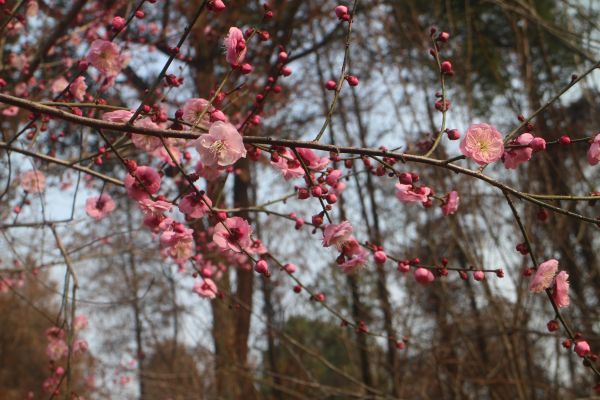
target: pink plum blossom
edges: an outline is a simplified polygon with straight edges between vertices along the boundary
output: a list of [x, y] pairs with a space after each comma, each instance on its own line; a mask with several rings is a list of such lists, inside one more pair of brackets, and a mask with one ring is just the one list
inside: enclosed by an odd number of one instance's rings
[[330, 163], [330, 159], [327, 157], [321, 157], [317, 156], [315, 152], [314, 153], [311, 149], [301, 148], [296, 149], [298, 153], [301, 157], [307, 167], [311, 170], [316, 171], [321, 171]]
[[89, 345], [87, 341], [84, 339], [75, 339], [73, 343], [73, 349], [75, 353], [85, 353], [89, 349]]
[[46, 350], [46, 354], [51, 361], [57, 361], [64, 357], [68, 352], [68, 347], [66, 343], [63, 339], [51, 339], [47, 346]]
[[231, 250], [235, 252], [241, 252], [242, 250], [249, 251], [252, 244], [251, 235], [252, 229], [246, 220], [240, 217], [232, 217], [227, 219], [223, 222], [218, 222], [214, 229], [213, 240], [217, 246], [224, 250]]
[[174, 224], [174, 230], [169, 230], [162, 233], [160, 237], [160, 242], [166, 247], [165, 252], [168, 256], [172, 257], [175, 262], [182, 263], [189, 259], [193, 254], [193, 248], [194, 244], [193, 239], [193, 230], [184, 227], [180, 224]]
[[567, 272], [561, 271], [556, 275], [555, 282], [554, 291], [553, 289], [552, 297], [558, 307], [562, 308], [568, 306], [570, 302], [569, 297], [569, 284], [568, 280], [569, 276]]
[[338, 169], [334, 169], [329, 172], [326, 178], [326, 183], [331, 186], [334, 187], [339, 183], [339, 180], [342, 176], [342, 171]]
[[172, 225], [174, 221], [172, 218], [161, 215], [146, 215], [143, 220], [144, 225], [146, 225], [152, 232], [157, 233], [169, 230]]
[[140, 166], [133, 172], [134, 176], [130, 174], [127, 175], [124, 180], [124, 184], [130, 197], [137, 201], [139, 201], [148, 198], [150, 194], [154, 194], [159, 191], [161, 184], [161, 179], [159, 174], [154, 168], [146, 166]]
[[429, 284], [435, 280], [433, 273], [428, 269], [420, 267], [415, 270], [414, 275], [416, 281], [424, 285], [425, 285]]
[[226, 8], [226, 6], [222, 0], [209, 0], [207, 7], [211, 11], [218, 13], [222, 11]]
[[138, 203], [143, 214], [147, 216], [157, 216], [162, 215], [166, 212], [171, 211], [172, 204], [166, 201], [160, 200], [154, 201], [149, 198], [144, 198]]
[[65, 89], [66, 89], [69, 83], [65, 77], [61, 76], [60, 77], [54, 80], [50, 88], [51, 92], [56, 95], [56, 94], [60, 93]]
[[80, 331], [86, 329], [89, 323], [88, 318], [86, 315], [78, 315], [77, 317], [76, 315], [73, 325], [75, 332]]
[[431, 193], [431, 189], [427, 187], [415, 187], [412, 185], [397, 183], [396, 186], [397, 191], [396, 193], [396, 197], [403, 202], [426, 202], [428, 199], [428, 197]]
[[203, 164], [209, 166], [219, 166], [223, 167], [232, 165], [241, 158], [246, 157], [246, 150], [241, 136], [237, 130], [232, 124], [220, 121], [217, 121], [210, 126], [208, 134], [204, 134], [194, 141], [195, 146], [199, 153]]
[[2, 110], [2, 115], [3, 115], [7, 117], [12, 117], [18, 114], [19, 108], [15, 106], [11, 106]]
[[293, 153], [287, 148], [280, 152], [279, 160], [275, 161], [271, 161], [271, 164], [278, 168], [283, 174], [285, 180], [300, 177], [304, 175], [304, 171], [300, 162], [295, 158]]
[[600, 161], [600, 133], [598, 133], [593, 140], [591, 144], [587, 153], [587, 159], [590, 165], [595, 165], [599, 163]]
[[540, 264], [537, 269], [536, 273], [533, 278], [529, 286], [529, 290], [534, 293], [538, 293], [543, 291], [551, 286], [553, 282], [558, 269], [558, 261], [554, 259], [550, 259]]
[[85, 78], [82, 76], [78, 76], [69, 87], [69, 91], [73, 97], [74, 98], [79, 101], [83, 101], [87, 88], [88, 88], [86, 83], [85, 82]]
[[209, 207], [212, 207], [212, 202], [208, 196], [204, 195], [200, 196], [198, 193], [194, 192], [187, 195], [180, 201], [179, 206], [179, 210], [186, 215], [191, 218], [201, 218], [209, 212]]
[[326, 247], [335, 246], [339, 250], [341, 250], [344, 243], [348, 241], [352, 237], [353, 230], [352, 226], [349, 221], [344, 221], [339, 224], [330, 224], [325, 227], [323, 234], [323, 246]]
[[244, 60], [247, 52], [246, 43], [242, 31], [236, 27], [231, 27], [228, 34], [224, 40], [224, 43], [226, 51], [226, 60], [231, 66], [235, 67], [241, 64]]
[[86, 201], [85, 210], [88, 215], [94, 219], [99, 220], [105, 217], [116, 209], [116, 205], [112, 198], [109, 194], [103, 193], [102, 195], [88, 198]]
[[258, 255], [266, 254], [268, 251], [264, 244], [263, 244], [261, 240], [257, 239], [253, 240], [252, 244], [249, 250], [249, 253], [254, 254], [260, 254]]
[[473, 276], [476, 281], [483, 281], [485, 278], [485, 274], [483, 271], [479, 270], [473, 272]]
[[218, 291], [217, 287], [213, 280], [209, 278], [205, 278], [202, 282], [196, 282], [193, 287], [193, 292], [197, 294], [203, 298], [213, 299], [217, 296]]
[[348, 273], [353, 273], [363, 268], [367, 264], [370, 253], [362, 247], [355, 237], [351, 236], [344, 241], [344, 242], [340, 244], [341, 255], [342, 259], [338, 259], [338, 265], [343, 272]]
[[65, 338], [65, 334], [64, 330], [58, 327], [54, 326], [52, 326], [45, 331], [45, 336], [46, 336], [48, 340], [61, 339]]
[[344, 16], [348, 14], [348, 7], [344, 5], [339, 5], [337, 6], [336, 6], [334, 11], [335, 11], [336, 16], [340, 19], [344, 17]]
[[19, 178], [20, 182], [20, 186], [29, 193], [40, 193], [44, 191], [46, 182], [45, 175], [41, 171], [37, 170], [30, 170], [22, 173]]
[[[131, 139], [134, 146], [149, 153], [153, 152], [153, 151], [162, 146], [161, 140], [158, 137], [140, 134], [132, 134]], [[155, 129], [159, 129], [161, 128], [148, 117], [135, 121], [134, 125], [138, 127]], [[127, 120], [122, 122], [127, 122], [129, 118]]]
[[295, 273], [297, 269], [297, 267], [296, 265], [292, 263], [287, 263], [289, 264], [285, 264], [284, 267], [285, 271], [291, 274]]
[[107, 112], [102, 115], [102, 120], [111, 122], [120, 123], [125, 123], [129, 121], [133, 115], [133, 112], [132, 112], [128, 110], [117, 110], [115, 111]]
[[46, 378], [42, 383], [42, 388], [44, 392], [54, 392], [59, 382], [59, 377], [54, 375]]
[[98, 39], [93, 41], [87, 56], [87, 61], [102, 74], [109, 77], [118, 75], [122, 66], [122, 61], [120, 55], [119, 49], [116, 44], [106, 40]]
[[467, 157], [472, 159], [480, 165], [488, 164], [496, 161], [500, 159], [504, 151], [503, 139], [501, 134], [493, 126], [483, 123], [481, 124], [474, 124], [469, 127], [460, 145], [461, 152]]
[[576, 343], [574, 350], [577, 355], [582, 358], [588, 355], [591, 351], [591, 349], [588, 342], [584, 340], [581, 340]]
[[510, 148], [505, 151], [502, 157], [504, 165], [507, 169], [515, 169], [519, 165], [530, 160], [532, 156], [533, 150], [529, 145], [535, 137], [529, 133], [523, 133], [516, 139], [511, 142], [511, 144], [518, 145], [522, 145], [527, 147], [520, 147]]
[[216, 166], [212, 166], [204, 165], [201, 160], [196, 165], [195, 172], [208, 181], [213, 181], [217, 179], [223, 172], [223, 168]]
[[341, 270], [346, 273], [352, 273], [356, 272], [361, 269], [367, 264], [369, 255], [368, 251], [359, 246], [344, 262], [338, 265]]
[[[193, 98], [186, 101], [182, 109], [183, 113], [182, 119], [186, 122], [195, 126], [202, 124], [208, 126], [210, 123], [210, 118], [211, 112], [215, 109], [210, 104], [208, 100], [201, 98]], [[199, 118], [202, 116], [202, 119]]]
[[451, 192], [447, 194], [442, 205], [442, 210], [444, 215], [447, 216], [453, 214], [457, 211], [459, 205], [460, 199], [459, 194], [455, 191], [451, 191]]

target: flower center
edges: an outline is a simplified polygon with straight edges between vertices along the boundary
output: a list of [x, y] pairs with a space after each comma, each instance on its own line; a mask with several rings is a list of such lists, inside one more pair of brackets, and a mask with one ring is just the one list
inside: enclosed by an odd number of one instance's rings
[[235, 244], [236, 243], [243, 237], [239, 228], [230, 228], [229, 241]]
[[490, 143], [487, 141], [482, 141], [480, 142], [479, 143], [479, 147], [481, 152], [487, 153], [489, 151], [490, 147]]
[[222, 151], [226, 149], [227, 146], [226, 146], [225, 142], [221, 140], [217, 140], [210, 145], [210, 151], [216, 156], [218, 156]]

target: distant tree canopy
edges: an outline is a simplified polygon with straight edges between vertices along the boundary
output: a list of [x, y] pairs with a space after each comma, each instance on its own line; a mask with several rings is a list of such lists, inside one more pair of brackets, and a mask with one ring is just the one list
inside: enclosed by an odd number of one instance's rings
[[[0, 399], [40, 398], [69, 397], [166, 400], [209, 399], [279, 400], [288, 399], [581, 399], [600, 389], [599, 336], [600, 269], [598, 229], [600, 189], [599, 22], [600, 2], [575, 0], [343, 0], [223, 0], [0, 0]], [[77, 325], [83, 315], [92, 322], [80, 338]]]

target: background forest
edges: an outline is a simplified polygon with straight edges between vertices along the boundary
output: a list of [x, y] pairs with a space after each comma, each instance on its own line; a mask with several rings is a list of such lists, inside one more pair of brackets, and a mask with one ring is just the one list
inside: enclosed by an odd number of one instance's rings
[[[454, 271], [426, 286], [418, 284], [411, 273], [398, 272], [395, 262], [377, 263], [372, 260], [358, 273], [346, 274], [337, 266], [335, 250], [322, 247], [322, 233], [309, 225], [322, 208], [315, 199], [299, 200], [295, 192], [304, 180], [283, 180], [267, 155], [244, 158], [214, 181], [199, 180], [215, 206], [247, 219], [271, 255], [297, 266], [294, 276], [305, 286], [325, 296], [326, 303], [295, 287], [299, 283], [273, 265], [269, 277], [238, 267], [207, 244], [208, 221], [194, 221], [198, 249], [210, 262], [220, 294], [210, 301], [192, 292], [196, 276], [164, 255], [156, 235], [142, 225], [144, 216], [123, 188], [68, 167], [0, 147], [0, 399], [47, 399], [63, 379], [48, 354], [52, 326], [62, 326], [67, 310], [87, 317], [88, 325], [77, 334], [88, 346], [75, 354], [68, 372], [76, 398], [165, 399], [553, 399], [592, 398], [597, 377], [574, 352], [564, 348], [565, 331], [550, 332], [546, 324], [556, 316], [546, 296], [529, 293], [531, 259], [515, 248], [525, 241], [503, 194], [485, 182], [424, 164], [397, 164], [397, 168], [416, 174], [441, 197], [455, 189], [461, 196], [457, 213], [445, 217], [439, 207], [402, 203], [394, 196], [396, 181], [364, 155], [335, 165], [344, 173], [342, 190], [331, 213], [336, 221], [351, 220], [356, 237], [384, 247], [387, 254], [402, 260], [420, 259], [423, 264], [505, 271], [502, 279], [491, 272], [480, 282]], [[471, 123], [489, 122], [505, 135], [561, 92], [567, 84], [600, 61], [600, 3], [593, 0], [387, 0], [344, 2], [304, 0], [225, 1], [226, 10], [196, 12], [205, 2], [198, 0], [74, 0], [0, 1], [0, 92], [40, 102], [52, 100], [51, 83], [60, 76], [73, 77], [97, 34], [113, 34], [112, 19], [143, 10], [114, 41], [131, 57], [111, 86], [89, 76], [86, 101], [136, 109], [148, 96], [171, 116], [190, 98], [209, 98], [232, 69], [225, 60], [223, 41], [231, 26], [268, 32], [268, 40], [247, 40], [252, 72], [226, 81], [224, 114], [240, 123], [259, 103], [260, 119], [247, 124], [244, 135], [309, 141], [323, 128], [322, 142], [335, 145], [394, 149], [413, 154], [426, 154], [436, 137], [442, 115], [434, 106], [441, 88], [439, 66], [429, 50], [439, 44], [442, 60], [451, 60], [454, 75], [445, 77], [444, 96], [453, 104], [445, 115], [447, 127], [463, 133]], [[513, 198], [538, 260], [556, 259], [569, 274], [571, 303], [562, 316], [596, 350], [600, 348], [600, 271], [598, 226]], [[599, 190], [600, 168], [586, 162], [587, 145], [550, 146], [517, 169], [507, 169], [500, 163], [487, 166], [485, 173], [523, 193], [588, 195]], [[126, 173], [117, 156], [97, 160], [104, 137], [90, 129], [56, 119], [36, 122], [34, 140], [19, 138], [12, 146], [68, 161], [122, 181]], [[599, 74], [597, 69], [537, 115], [529, 128], [550, 143], [565, 135], [586, 138], [600, 131]], [[86, 198], [110, 193], [117, 208], [103, 220], [94, 220], [84, 212]], [[148, 91], [189, 25], [192, 29], [168, 71], [180, 84], [159, 86], [159, 94]], [[46, 192], [25, 194], [14, 177], [34, 167], [46, 173]], [[342, 65], [359, 80], [358, 86], [344, 86], [328, 125], [324, 126], [334, 94], [324, 83], [338, 80]], [[26, 109], [13, 116], [0, 115], [3, 146], [33, 118]], [[550, 199], [549, 204], [593, 218], [600, 217], [599, 202]], [[444, 137], [431, 156], [443, 160], [460, 155], [459, 144]], [[171, 193], [184, 189], [176, 167], [153, 160], [169, 182]], [[334, 10], [340, 3], [354, 9], [348, 56], [344, 61], [349, 22], [337, 19]], [[121, 155], [148, 164], [149, 156], [125, 140]], [[278, 53], [286, 50], [292, 74], [269, 82], [278, 72]], [[256, 94], [272, 83], [282, 90], [257, 103]], [[69, 291], [69, 268], [77, 270], [76, 303]], [[440, 32], [450, 33], [448, 42], [435, 42]], [[112, 141], [119, 133], [106, 131]], [[66, 396], [62, 387], [55, 398]]]

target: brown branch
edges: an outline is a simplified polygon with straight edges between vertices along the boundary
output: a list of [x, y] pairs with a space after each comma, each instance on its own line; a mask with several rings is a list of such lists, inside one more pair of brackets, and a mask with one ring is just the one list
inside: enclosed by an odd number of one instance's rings
[[0, 142], [0, 148], [22, 154], [42, 160], [48, 162], [59, 165], [82, 172], [118, 186], [124, 186], [123, 182], [119, 180], [103, 174], [82, 166], [71, 164], [70, 162], [53, 157], [19, 148], [13, 147], [4, 142]]
[[[244, 136], [243, 141], [248, 144], [258, 144], [282, 146], [292, 148], [307, 148], [338, 153], [391, 158], [405, 162], [412, 162], [439, 167], [481, 180], [501, 190], [539, 206], [561, 214], [576, 218], [582, 221], [598, 225], [600, 221], [596, 219], [575, 213], [533, 198], [520, 191], [479, 172], [450, 163], [445, 160], [440, 160], [422, 156], [392, 151], [388, 151], [379, 149], [330, 145], [309, 141], [285, 139], [276, 139], [269, 137]], [[194, 139], [198, 138], [198, 134], [191, 131], [179, 131], [164, 129], [153, 129], [136, 126], [132, 126], [79, 116], [31, 101], [0, 93], [0, 103], [8, 104], [56, 117], [71, 122], [99, 129], [105, 129], [123, 132], [128, 132], [157, 137], [168, 138]]]

